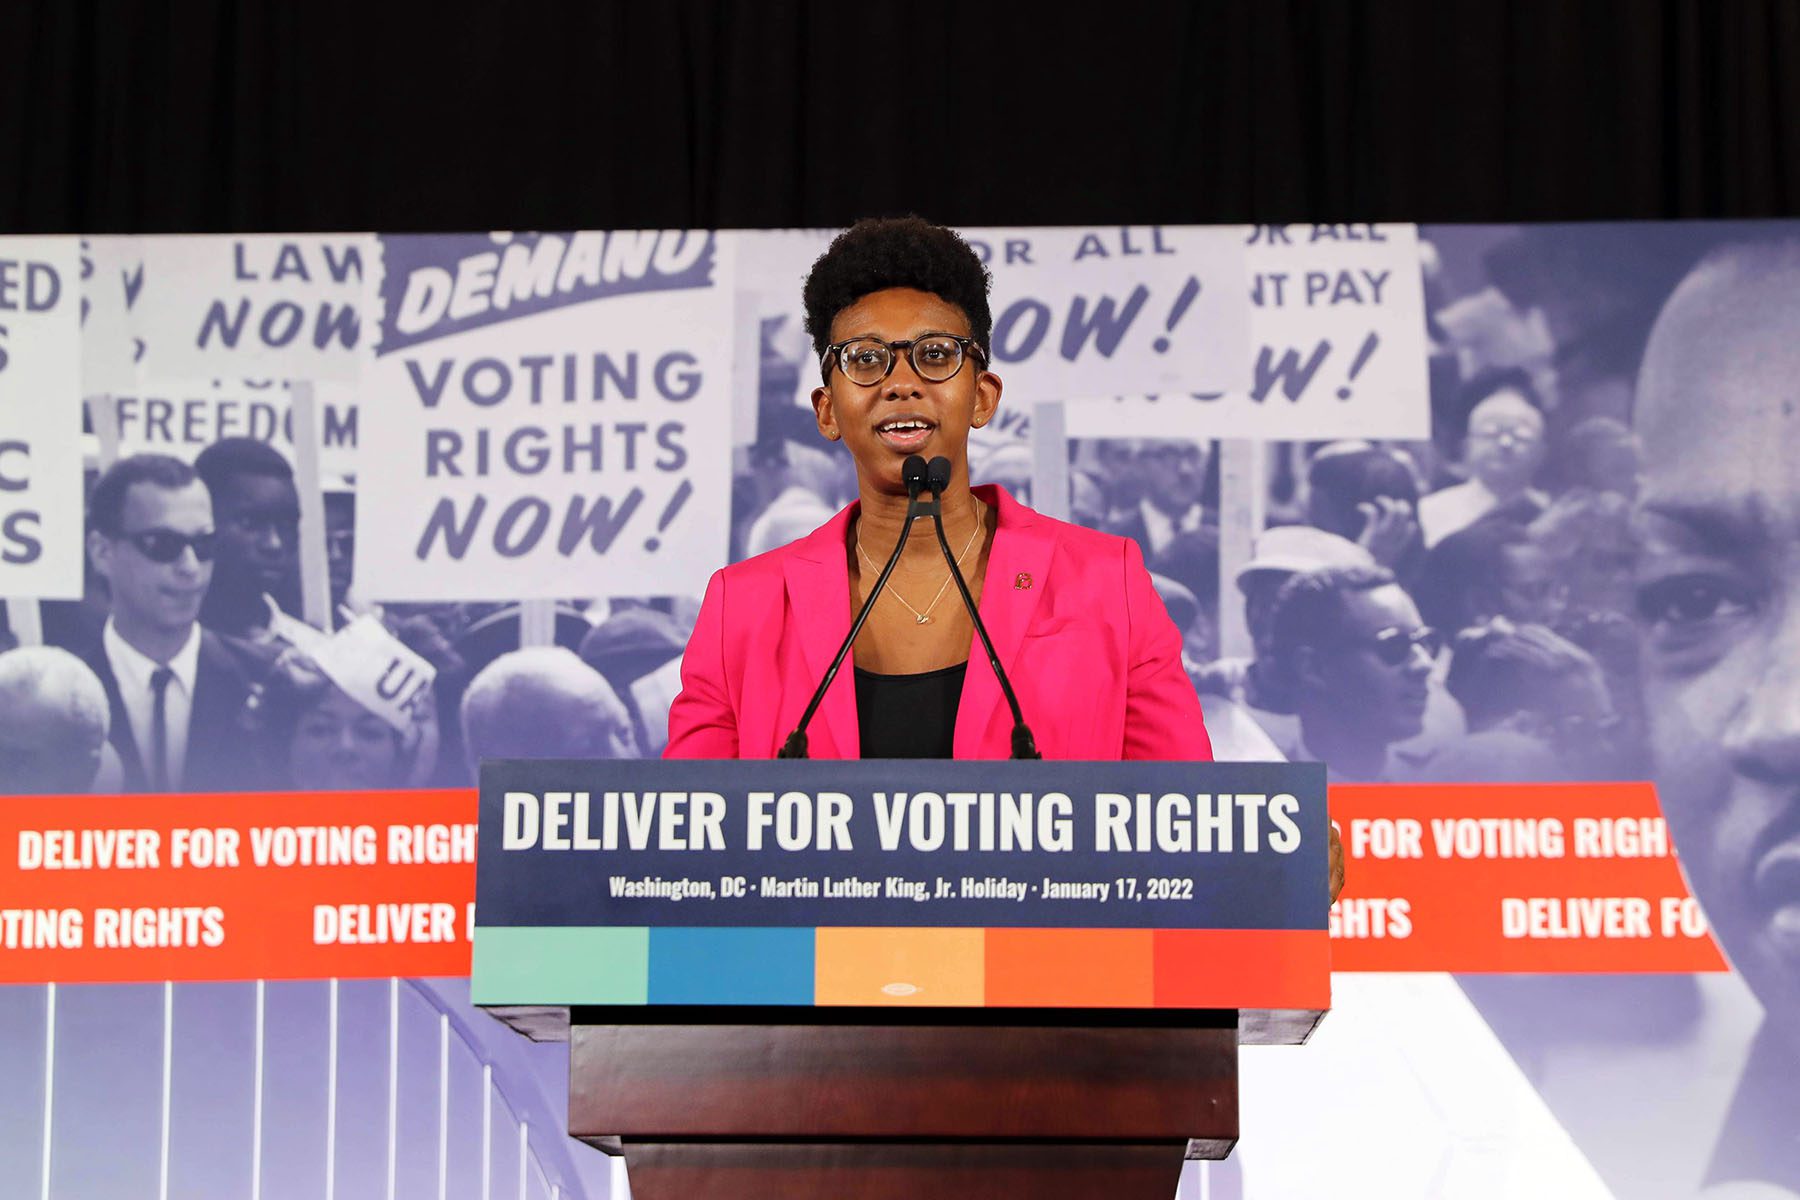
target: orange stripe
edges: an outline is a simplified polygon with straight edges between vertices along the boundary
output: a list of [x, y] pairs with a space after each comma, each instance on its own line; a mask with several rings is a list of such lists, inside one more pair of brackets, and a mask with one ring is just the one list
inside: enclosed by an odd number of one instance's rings
[[860, 1006], [876, 1005], [978, 1007], [984, 1003], [983, 950], [984, 929], [976, 928], [882, 928], [818, 927], [815, 937], [815, 1005]]
[[1155, 1004], [1153, 930], [1006, 928], [986, 931], [986, 994], [989, 1007], [1151, 1007]]

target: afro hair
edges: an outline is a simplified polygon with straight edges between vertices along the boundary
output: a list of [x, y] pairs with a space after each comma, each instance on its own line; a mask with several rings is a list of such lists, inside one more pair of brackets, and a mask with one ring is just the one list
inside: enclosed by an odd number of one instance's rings
[[811, 268], [803, 288], [806, 327], [818, 355], [823, 356], [833, 320], [844, 309], [871, 293], [891, 288], [909, 288], [930, 293], [961, 309], [969, 321], [972, 338], [986, 350], [993, 330], [988, 298], [991, 274], [968, 243], [953, 230], [914, 216], [893, 218], [864, 218], [839, 235]]

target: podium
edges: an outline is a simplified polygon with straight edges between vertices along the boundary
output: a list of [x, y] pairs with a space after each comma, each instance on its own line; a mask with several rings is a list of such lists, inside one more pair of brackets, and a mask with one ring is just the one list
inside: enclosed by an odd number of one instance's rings
[[570, 1043], [569, 1133], [626, 1161], [636, 1200], [783, 1197], [1173, 1197], [1184, 1158], [1224, 1158], [1238, 1139], [1238, 1046], [1304, 1042], [1330, 1005], [1325, 791], [1322, 767], [1308, 764], [865, 762], [493, 762], [482, 769], [472, 998], [524, 1035]]

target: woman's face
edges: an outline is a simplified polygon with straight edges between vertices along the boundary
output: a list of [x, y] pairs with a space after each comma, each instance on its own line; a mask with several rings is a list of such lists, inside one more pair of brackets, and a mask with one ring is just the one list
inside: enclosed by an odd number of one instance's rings
[[[861, 484], [888, 493], [904, 493], [900, 466], [914, 453], [928, 460], [941, 454], [953, 463], [953, 477], [967, 483], [967, 442], [970, 429], [988, 423], [997, 408], [1001, 391], [1000, 379], [984, 369], [982, 356], [970, 352], [956, 375], [939, 383], [921, 379], [904, 352], [897, 355], [891, 372], [877, 384], [863, 386], [849, 380], [834, 362], [825, 385], [815, 389], [812, 396], [819, 429], [828, 438], [841, 439], [853, 457]], [[832, 344], [867, 335], [890, 342], [909, 341], [934, 332], [969, 337], [972, 329], [963, 310], [932, 294], [902, 287], [873, 292], [837, 313], [829, 334]], [[895, 428], [908, 420], [922, 428]]]
[[1502, 552], [1502, 582], [1499, 596], [1500, 614], [1515, 622], [1554, 626], [1566, 607], [1568, 590], [1558, 578], [1554, 563], [1540, 548], [1527, 543], [1505, 547]]
[[[1315, 650], [1311, 690], [1326, 701], [1322, 708], [1336, 719], [1358, 727], [1371, 739], [1389, 745], [1420, 734], [1429, 696], [1428, 681], [1434, 663], [1428, 649], [1411, 642], [1425, 628], [1411, 597], [1396, 583], [1348, 593], [1343, 597], [1342, 627], [1328, 645]], [[1383, 656], [1381, 643], [1394, 643], [1393, 662]]]
[[1566, 671], [1547, 691], [1541, 716], [1545, 736], [1565, 763], [1572, 768], [1581, 768], [1589, 778], [1614, 778], [1604, 770], [1614, 765], [1620, 721], [1604, 678], [1596, 667]]
[[1501, 391], [1480, 402], [1471, 413], [1467, 444], [1467, 461], [1471, 474], [1495, 491], [1508, 493], [1528, 485], [1544, 457], [1543, 418], [1524, 396], [1512, 391]]
[[353, 790], [387, 788], [397, 784], [401, 765], [399, 739], [393, 727], [333, 686], [319, 703], [303, 713], [296, 727], [289, 753], [289, 775], [294, 787], [305, 790]]

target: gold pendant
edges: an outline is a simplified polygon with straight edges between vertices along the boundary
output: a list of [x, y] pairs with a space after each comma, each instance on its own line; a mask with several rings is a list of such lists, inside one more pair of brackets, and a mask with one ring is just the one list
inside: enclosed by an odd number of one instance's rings
[[916, 624], [922, 625], [930, 622], [931, 618], [928, 614], [918, 614], [916, 618]]

